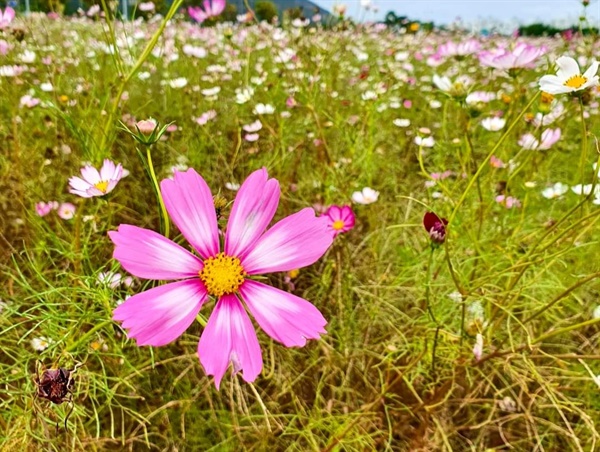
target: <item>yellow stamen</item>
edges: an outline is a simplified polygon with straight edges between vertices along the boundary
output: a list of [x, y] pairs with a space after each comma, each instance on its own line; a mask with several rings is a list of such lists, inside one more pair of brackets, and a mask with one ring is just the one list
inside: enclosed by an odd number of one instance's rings
[[337, 220], [333, 223], [332, 228], [335, 230], [339, 230], [343, 229], [345, 225], [343, 221], [341, 220]]
[[581, 87], [581, 86], [587, 82], [587, 78], [579, 74], [571, 77], [566, 81], [565, 80], [564, 85], [576, 89]]
[[95, 187], [103, 193], [107, 193], [105, 192], [107, 191], [109, 182], [107, 181], [101, 181], [97, 183], [93, 186]]
[[204, 268], [199, 274], [200, 279], [204, 282], [208, 292], [213, 296], [218, 297], [236, 292], [244, 281], [246, 274], [239, 259], [235, 257], [228, 256], [224, 253], [218, 253], [215, 257], [209, 258], [204, 261]]

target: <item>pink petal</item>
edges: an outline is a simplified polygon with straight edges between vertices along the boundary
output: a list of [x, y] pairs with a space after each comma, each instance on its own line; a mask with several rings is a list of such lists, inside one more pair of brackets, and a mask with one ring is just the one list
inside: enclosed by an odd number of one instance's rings
[[254, 328], [240, 301], [233, 295], [227, 295], [220, 298], [208, 321], [207, 325], [199, 340], [198, 351], [200, 361], [208, 375], [213, 375], [217, 389], [231, 361], [234, 366], [234, 373], [242, 369], [242, 378], [248, 382], [254, 381], [262, 369], [262, 357], [260, 348]]
[[310, 265], [320, 258], [327, 250], [333, 241], [333, 237], [328, 230], [328, 220], [325, 216], [317, 218], [312, 208], [306, 208], [281, 220], [268, 230], [252, 248], [250, 252], [241, 262], [247, 274], [258, 274], [272, 272], [287, 271], [304, 267]]
[[128, 337], [136, 339], [138, 346], [145, 345], [160, 346], [172, 342], [184, 333], [194, 320], [207, 296], [206, 290], [200, 280], [186, 280], [159, 286], [133, 296], [116, 308], [113, 314], [113, 320], [122, 321], [122, 327], [128, 330]]
[[106, 181], [113, 179], [113, 177], [116, 171], [116, 167], [115, 163], [108, 159], [104, 159], [103, 165], [100, 170], [100, 174], [101, 180]]
[[87, 165], [81, 169], [81, 173], [83, 177], [83, 179], [91, 185], [94, 185], [102, 180], [99, 173], [97, 169], [89, 165]]
[[167, 280], [198, 277], [199, 272], [204, 268], [200, 259], [176, 243], [153, 231], [126, 224], [121, 224], [117, 231], [109, 231], [109, 236], [116, 246], [113, 255], [128, 272], [138, 277], [148, 279]]
[[328, 323], [316, 307], [306, 300], [286, 292], [252, 280], [246, 280], [240, 289], [241, 294], [251, 313], [263, 330], [274, 339], [288, 347], [305, 345], [307, 339], [318, 339], [322, 333], [326, 333], [324, 326]]
[[228, 223], [225, 242], [225, 253], [231, 256], [238, 256], [241, 260], [248, 251], [250, 247], [258, 240], [273, 218], [279, 202], [280, 188], [277, 179], [269, 179], [265, 168], [254, 172], [245, 180], [237, 194], [232, 209]]
[[179, 229], [183, 235], [203, 258], [211, 257], [219, 253], [219, 245], [216, 213], [212, 196], [209, 187], [201, 176], [193, 168], [183, 172], [175, 171], [174, 180], [165, 179], [161, 183], [161, 188], [166, 208], [173, 222]]

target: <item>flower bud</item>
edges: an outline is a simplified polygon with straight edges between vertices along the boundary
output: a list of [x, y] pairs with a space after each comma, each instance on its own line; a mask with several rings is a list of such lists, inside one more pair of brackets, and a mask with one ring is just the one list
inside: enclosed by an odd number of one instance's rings
[[438, 217], [434, 212], [428, 212], [424, 215], [423, 222], [424, 227], [429, 234], [431, 240], [433, 244], [442, 244], [445, 242], [446, 234], [446, 226], [449, 222], [444, 218]]
[[122, 130], [128, 133], [139, 143], [146, 146], [150, 146], [156, 143], [173, 123], [170, 123], [160, 127], [159, 123], [155, 119], [149, 118], [150, 119], [138, 121], [135, 125], [135, 131], [130, 130], [126, 125], [121, 122]]

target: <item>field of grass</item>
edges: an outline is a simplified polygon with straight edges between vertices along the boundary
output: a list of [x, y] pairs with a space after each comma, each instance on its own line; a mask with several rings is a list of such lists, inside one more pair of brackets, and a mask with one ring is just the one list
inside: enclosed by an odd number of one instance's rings
[[[600, 409], [599, 241], [600, 195], [596, 196], [600, 91], [594, 86], [571, 95], [541, 96], [538, 82], [543, 75], [556, 73], [556, 59], [564, 55], [578, 59], [583, 74], [600, 52], [594, 37], [527, 39], [467, 36], [458, 32], [400, 33], [375, 25], [340, 24], [332, 28], [246, 24], [201, 27], [181, 17], [122, 23], [93, 18], [54, 19], [34, 14], [0, 30], [0, 443], [1, 450], [326, 451], [392, 450], [397, 451], [592, 451], [598, 448]], [[199, 361], [196, 346], [216, 302], [208, 301], [185, 333], [165, 347], [138, 347], [112, 313], [127, 298], [161, 283], [133, 277], [112, 257], [115, 247], [108, 234], [123, 223], [167, 233], [154, 183], [193, 167], [213, 191], [224, 229], [239, 184], [263, 166], [280, 183], [281, 195], [275, 221], [310, 206], [320, 215], [331, 205], [350, 205], [357, 219], [354, 228], [337, 236], [319, 261], [300, 270], [260, 276], [261, 281], [311, 301], [327, 319], [327, 333], [301, 347], [286, 348], [255, 325], [265, 367], [252, 383], [228, 369], [218, 389]], [[106, 196], [83, 198], [69, 192], [69, 181], [87, 162], [99, 168], [105, 158], [122, 165], [128, 172]], [[485, 67], [479, 53], [513, 45], [518, 41], [543, 50], [527, 68], [506, 71]], [[74, 369], [72, 405], [37, 396], [36, 377], [50, 368]], [[169, 128], [149, 150], [123, 129], [151, 117]], [[434, 242], [422, 222], [430, 210], [448, 221], [445, 237]], [[192, 249], [171, 221], [169, 237], [185, 248]], [[367, 203], [357, 194], [367, 187], [379, 192]]]

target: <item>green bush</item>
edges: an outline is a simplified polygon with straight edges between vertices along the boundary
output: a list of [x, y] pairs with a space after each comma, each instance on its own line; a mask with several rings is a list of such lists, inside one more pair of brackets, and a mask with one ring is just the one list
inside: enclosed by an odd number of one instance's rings
[[266, 0], [259, 0], [255, 6], [255, 13], [258, 19], [262, 21], [263, 20], [269, 22], [271, 22], [274, 18], [278, 16], [278, 11], [277, 7], [273, 2]]

